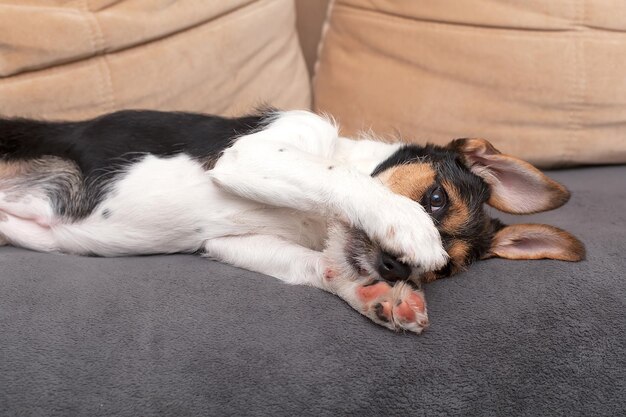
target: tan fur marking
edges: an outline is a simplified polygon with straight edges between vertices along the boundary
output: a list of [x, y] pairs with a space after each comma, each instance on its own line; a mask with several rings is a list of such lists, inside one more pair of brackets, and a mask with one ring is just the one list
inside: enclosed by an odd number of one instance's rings
[[[452, 244], [447, 248], [447, 252], [450, 258], [451, 265], [450, 276], [454, 275], [466, 268], [467, 257], [470, 251], [470, 246], [467, 242], [460, 240], [454, 240]], [[429, 283], [449, 275], [440, 275], [436, 271], [424, 273], [421, 277], [422, 282]]]
[[448, 196], [448, 203], [449, 205], [448, 210], [442, 223], [442, 229], [449, 234], [453, 234], [464, 226], [469, 220], [469, 209], [460, 195], [456, 187], [447, 181], [443, 181], [442, 184], [445, 189]]
[[424, 192], [432, 185], [435, 180], [436, 174], [433, 168], [428, 163], [412, 163], [410, 164], [396, 166], [389, 169], [382, 173], [379, 177], [392, 191], [396, 193], [418, 201], [420, 200]]
[[21, 161], [4, 161], [0, 163], [0, 181], [7, 179], [13, 178], [19, 176], [25, 172], [28, 168], [28, 163]]
[[422, 282], [425, 283], [430, 283], [438, 279], [438, 277], [436, 273], [434, 272], [428, 272], [424, 274], [423, 274], [421, 278]]
[[453, 261], [455, 265], [464, 265], [466, 261], [470, 248], [469, 244], [464, 241], [460, 240], [455, 240], [451, 247], [447, 251], [450, 257]]

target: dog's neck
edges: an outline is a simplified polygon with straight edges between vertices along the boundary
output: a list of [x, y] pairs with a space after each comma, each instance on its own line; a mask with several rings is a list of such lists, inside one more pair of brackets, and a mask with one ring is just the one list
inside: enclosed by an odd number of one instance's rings
[[355, 140], [341, 137], [337, 142], [334, 151], [333, 159], [355, 168], [361, 172], [370, 175], [378, 165], [394, 154], [397, 150], [406, 144], [401, 142], [393, 143], [388, 143], [367, 139]]

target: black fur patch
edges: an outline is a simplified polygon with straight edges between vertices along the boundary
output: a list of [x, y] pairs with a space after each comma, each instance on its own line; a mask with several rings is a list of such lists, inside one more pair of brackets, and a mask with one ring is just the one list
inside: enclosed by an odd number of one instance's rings
[[425, 147], [414, 145], [408, 145], [402, 147], [389, 157], [377, 166], [371, 174], [371, 176], [375, 176], [392, 167], [421, 161], [425, 158], [429, 157], [429, 150], [434, 149], [434, 146], [429, 145]]
[[[73, 204], [74, 209], [61, 214], [80, 218], [89, 214], [106, 193], [106, 184], [131, 164], [148, 154], [165, 157], [183, 153], [202, 160], [215, 157], [232, 143], [233, 139], [262, 128], [270, 119], [274, 111], [268, 110], [256, 115], [234, 118], [227, 118], [202, 114], [133, 110], [112, 113], [82, 122], [50, 122], [21, 119], [0, 119], [0, 160], [32, 160], [49, 157], [56, 157], [75, 163], [81, 176], [84, 200], [82, 204]], [[67, 207], [67, 204], [53, 202], [54, 206]]]
[[376, 315], [378, 319], [385, 323], [389, 322], [389, 318], [384, 314], [384, 309], [382, 305], [382, 304], [379, 303], [375, 305], [374, 310]]

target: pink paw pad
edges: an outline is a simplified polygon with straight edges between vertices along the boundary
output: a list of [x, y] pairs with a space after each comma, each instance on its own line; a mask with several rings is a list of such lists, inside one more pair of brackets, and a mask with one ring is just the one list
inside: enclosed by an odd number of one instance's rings
[[392, 316], [392, 309], [393, 311], [391, 304], [388, 302], [383, 302], [378, 304], [374, 307], [375, 315], [381, 320], [385, 322], [389, 322], [391, 320]]
[[357, 289], [357, 294], [361, 301], [366, 302], [366, 303], [378, 298], [390, 291], [391, 287], [387, 284], [383, 282], [378, 283], [373, 285], [366, 286], [362, 286]]
[[325, 270], [324, 275], [324, 276], [326, 280], [330, 280], [336, 277], [336, 272], [333, 270], [329, 268]]
[[419, 312], [423, 313], [425, 310], [425, 301], [422, 295], [414, 293], [409, 296], [407, 300], [410, 305], [416, 310]]
[[406, 301], [399, 303], [394, 310], [394, 316], [404, 321], [409, 322], [415, 321], [416, 315], [415, 311], [411, 307]]

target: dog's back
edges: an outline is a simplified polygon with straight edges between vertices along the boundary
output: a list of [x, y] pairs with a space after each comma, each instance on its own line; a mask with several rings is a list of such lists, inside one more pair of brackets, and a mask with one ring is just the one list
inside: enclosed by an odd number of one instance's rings
[[[199, 114], [144, 111], [123, 111], [82, 122], [48, 122], [19, 119], [0, 120], [0, 214], [0, 232], [15, 244], [38, 250], [104, 255], [186, 252], [197, 250], [206, 238], [227, 233], [232, 222], [222, 218], [233, 213], [245, 213], [255, 205], [217, 190], [206, 174], [222, 150], [230, 145], [234, 139], [260, 128], [272, 112], [232, 119]], [[272, 222], [265, 217], [255, 222]]]

